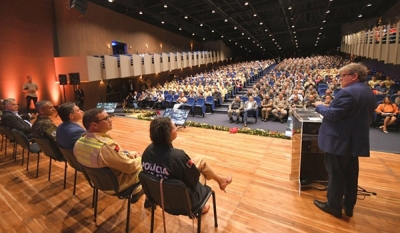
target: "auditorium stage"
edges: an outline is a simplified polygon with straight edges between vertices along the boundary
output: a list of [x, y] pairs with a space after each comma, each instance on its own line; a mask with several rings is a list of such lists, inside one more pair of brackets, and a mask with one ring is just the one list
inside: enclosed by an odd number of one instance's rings
[[[217, 173], [225, 175], [233, 174], [233, 182], [226, 189], [227, 193], [220, 191], [214, 181], [207, 182], [216, 192], [219, 228], [214, 229], [212, 210], [202, 217], [202, 232], [343, 232], [397, 232], [400, 227], [400, 164], [399, 155], [372, 151], [371, 158], [360, 158], [360, 172], [359, 185], [368, 191], [377, 192], [376, 196], [360, 196], [354, 211], [354, 217], [339, 219], [322, 212], [312, 204], [313, 199], [325, 199], [326, 191], [306, 190], [299, 195], [293, 181], [289, 179], [290, 171], [291, 141], [282, 139], [239, 134], [231, 134], [227, 132], [189, 127], [178, 130], [178, 137], [174, 142], [174, 147], [182, 149], [191, 157], [203, 156]], [[36, 155], [31, 155], [29, 172], [20, 164], [22, 150], [18, 145], [17, 162], [11, 158], [11, 146], [8, 146], [7, 155], [0, 151], [0, 232], [121, 232], [125, 231], [126, 202], [99, 192], [99, 201], [97, 227], [93, 222], [92, 191], [82, 174], [78, 173], [77, 190], [76, 196], [72, 196], [73, 172], [69, 167], [67, 178], [67, 189], [63, 190], [63, 163], [53, 162], [51, 182], [47, 180], [49, 160], [41, 154], [39, 177], [35, 179]], [[110, 133], [125, 149], [143, 151], [149, 143], [149, 121], [138, 120], [130, 118], [116, 116], [112, 119], [114, 129]], [[143, 208], [144, 197], [137, 203], [131, 206], [130, 232], [149, 232], [150, 222], [150, 212]], [[192, 232], [192, 220], [183, 216], [177, 217], [166, 214], [167, 232]], [[163, 232], [160, 207], [156, 209], [155, 232]]]

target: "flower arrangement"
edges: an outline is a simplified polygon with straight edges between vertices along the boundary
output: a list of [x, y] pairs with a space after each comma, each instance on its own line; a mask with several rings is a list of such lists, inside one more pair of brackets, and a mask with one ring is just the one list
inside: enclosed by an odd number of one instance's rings
[[[286, 139], [289, 139], [285, 134], [278, 131], [272, 131], [261, 129], [253, 129], [246, 127], [238, 129], [238, 133], [248, 134], [252, 135], [270, 137]], [[156, 111], [152, 110], [144, 110], [128, 109], [124, 109], [124, 113], [138, 113], [137, 118], [137, 119], [150, 121], [154, 119], [153, 117], [157, 115]], [[229, 132], [230, 128], [229, 126], [224, 126], [210, 125], [206, 123], [201, 123], [190, 121], [186, 121], [185, 125], [188, 126], [196, 127], [200, 128], [217, 130], [221, 131], [225, 131]]]

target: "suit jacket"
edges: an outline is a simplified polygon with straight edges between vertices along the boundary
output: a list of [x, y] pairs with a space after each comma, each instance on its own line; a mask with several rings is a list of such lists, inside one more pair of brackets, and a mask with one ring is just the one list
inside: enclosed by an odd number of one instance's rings
[[369, 130], [375, 108], [377, 103], [374, 95], [366, 83], [358, 82], [346, 87], [340, 91], [335, 99], [331, 103], [329, 107], [324, 105], [318, 105], [315, 110], [323, 116], [323, 118], [318, 137], [318, 145], [320, 149], [328, 153], [344, 156], [347, 155], [369, 157], [370, 153], [369, 142]]
[[85, 133], [86, 133], [86, 130], [76, 123], [69, 121], [61, 123], [57, 128], [56, 135], [56, 140], [58, 145], [63, 148], [68, 149], [73, 149], [74, 146], [77, 140]]
[[244, 105], [244, 110], [248, 109], [250, 107], [255, 110], [258, 108], [257, 102], [254, 100], [253, 102], [247, 101], [246, 102]]
[[23, 132], [23, 133], [29, 137], [32, 137], [32, 130], [31, 126], [27, 123], [20, 117], [16, 115], [12, 112], [8, 111], [4, 111], [4, 112], [1, 118], [1, 125], [6, 126], [12, 129], [16, 129]]

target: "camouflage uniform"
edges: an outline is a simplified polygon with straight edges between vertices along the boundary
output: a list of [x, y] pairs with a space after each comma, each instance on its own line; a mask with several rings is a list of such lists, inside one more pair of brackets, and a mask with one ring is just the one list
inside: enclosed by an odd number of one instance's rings
[[33, 137], [38, 138], [47, 138], [54, 142], [56, 141], [56, 133], [57, 127], [52, 121], [49, 117], [45, 116], [38, 116], [36, 120], [32, 126], [32, 129]]

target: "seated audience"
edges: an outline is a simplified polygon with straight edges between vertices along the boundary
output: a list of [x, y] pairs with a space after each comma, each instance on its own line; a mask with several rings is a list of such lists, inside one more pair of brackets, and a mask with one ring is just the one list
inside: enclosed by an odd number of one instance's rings
[[152, 105], [151, 109], [158, 108], [162, 107], [162, 104], [164, 100], [164, 96], [162, 92], [160, 91], [158, 92], [157, 92], [156, 96], [156, 100], [154, 102], [153, 107]]
[[372, 88], [370, 89], [375, 89], [375, 86], [379, 84], [380, 82], [375, 75], [373, 75], [371, 80], [369, 82], [368, 80], [368, 85]]
[[390, 86], [396, 83], [391, 79], [392, 78], [388, 75], [387, 75], [384, 81], [385, 84], [388, 89], [390, 89]]
[[4, 111], [2, 115], [1, 121], [1, 125], [6, 126], [11, 129], [15, 129], [20, 131], [24, 133], [28, 138], [30, 141], [32, 138], [32, 130], [31, 125], [24, 121], [18, 113], [18, 105], [15, 100], [14, 98], [6, 98], [8, 99], [4, 99], [3, 103], [4, 107]]
[[322, 103], [326, 106], [330, 106], [330, 104], [332, 101], [332, 96], [328, 95], [327, 95], [324, 100], [324, 103]]
[[293, 100], [289, 101], [289, 114], [292, 115], [294, 111], [296, 111], [298, 109], [303, 109], [304, 107], [303, 101], [300, 100], [298, 96], [294, 96]]
[[130, 107], [133, 106], [134, 98], [134, 96], [132, 92], [129, 92], [129, 93], [126, 97], [123, 102], [123, 104], [122, 108], [126, 108], [126, 106]]
[[391, 103], [391, 101], [389, 97], [385, 97], [383, 103], [379, 104], [375, 111], [378, 114], [382, 117], [384, 118], [384, 122], [383, 126], [380, 126], [384, 133], [388, 133], [387, 129], [387, 125], [388, 126], [394, 123], [397, 119], [396, 117], [399, 112], [399, 110], [396, 104]]
[[396, 105], [400, 104], [400, 92], [399, 90], [397, 93], [398, 96], [399, 94], [399, 96], [396, 97], [395, 100], [395, 104], [398, 104]]
[[249, 96], [249, 98], [244, 105], [243, 115], [244, 127], [248, 127], [247, 126], [248, 113], [250, 112], [254, 114], [255, 114], [256, 111], [258, 111], [258, 106], [256, 101], [255, 101], [253, 96]]
[[235, 113], [236, 117], [236, 123], [239, 123], [239, 117], [241, 113], [243, 110], [244, 106], [242, 101], [239, 96], [236, 96], [234, 100], [229, 106], [228, 109], [228, 115], [230, 123], [234, 122], [233, 121], [233, 113]]
[[175, 109], [179, 109], [181, 105], [186, 103], [187, 101], [187, 99], [184, 93], [182, 92], [181, 92], [173, 108]]
[[221, 92], [219, 92], [217, 88], [215, 88], [212, 94], [213, 98], [214, 98], [214, 102], [215, 106], [217, 106], [221, 104], [220, 101], [222, 94], [221, 96]]
[[310, 94], [304, 104], [304, 108], [307, 109], [311, 110], [315, 110], [315, 106], [316, 100], [314, 95]]
[[273, 105], [273, 101], [267, 93], [264, 97], [264, 98], [261, 103], [261, 107], [262, 107], [261, 111], [262, 115], [262, 121], [266, 122], [269, 116], [269, 114], [272, 110]]
[[275, 98], [273, 104], [273, 108], [272, 113], [275, 118], [275, 119], [279, 119], [282, 124], [284, 122], [283, 119], [287, 114], [288, 105], [287, 101], [283, 98], [283, 94], [281, 92], [278, 96], [278, 98]]
[[376, 90], [376, 94], [380, 94], [387, 95], [389, 93], [389, 89], [386, 86], [384, 82], [385, 81], [381, 81], [379, 86], [375, 88]]
[[59, 147], [72, 150], [76, 142], [86, 131], [83, 127], [80, 122], [83, 117], [83, 111], [72, 102], [62, 104], [58, 108], [58, 114], [63, 122], [57, 127], [56, 134], [56, 140]]
[[[177, 138], [177, 132], [176, 127], [169, 118], [155, 118], [150, 124], [150, 137], [152, 142], [145, 150], [142, 157], [142, 168], [144, 172], [151, 174], [159, 178], [170, 179], [177, 179], [182, 181], [187, 186], [192, 205], [195, 210], [201, 203], [201, 198], [207, 191], [204, 185], [204, 178], [208, 180], [212, 179], [218, 183], [220, 189], [224, 191], [228, 185], [232, 182], [232, 177], [231, 175], [227, 177], [216, 174], [211, 167], [207, 164], [205, 160], [199, 157], [191, 159], [183, 150], [175, 149], [172, 144], [173, 140]], [[211, 205], [208, 204], [204, 206], [202, 213], [207, 213]], [[157, 166], [157, 170], [153, 168]]]
[[[120, 190], [118, 191], [123, 191], [135, 184], [139, 182], [138, 174], [141, 170], [140, 157], [140, 153], [135, 151], [128, 152], [123, 150], [122, 148], [107, 132], [112, 129], [112, 120], [108, 114], [101, 108], [94, 108], [85, 112], [83, 118], [83, 124], [87, 131], [87, 134], [77, 140], [73, 150], [78, 162], [83, 165], [88, 167], [95, 168], [109, 167], [116, 177], [118, 181]], [[140, 185], [134, 192], [135, 195], [132, 198], [132, 203], [136, 202], [143, 193]]]

